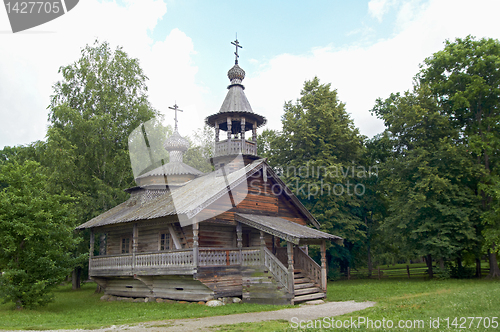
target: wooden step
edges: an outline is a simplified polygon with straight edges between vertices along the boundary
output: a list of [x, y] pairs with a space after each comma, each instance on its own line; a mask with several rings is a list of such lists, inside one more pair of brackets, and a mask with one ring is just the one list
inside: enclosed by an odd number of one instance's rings
[[294, 278], [301, 278], [308, 277], [308, 275], [302, 272], [298, 273], [296, 273], [294, 274]]
[[323, 298], [327, 295], [326, 294], [322, 292], [318, 293], [315, 293], [304, 295], [297, 296], [293, 298], [294, 303], [306, 301]]
[[300, 289], [314, 287], [315, 285], [314, 283], [310, 282], [308, 283], [306, 283], [294, 284], [294, 288], [295, 290]]
[[301, 295], [323, 292], [322, 291], [320, 288], [316, 287], [309, 287], [311, 288], [296, 289], [294, 292], [296, 296]]
[[294, 279], [294, 284], [307, 283], [311, 282], [312, 281], [308, 278], [297, 278], [299, 279]]

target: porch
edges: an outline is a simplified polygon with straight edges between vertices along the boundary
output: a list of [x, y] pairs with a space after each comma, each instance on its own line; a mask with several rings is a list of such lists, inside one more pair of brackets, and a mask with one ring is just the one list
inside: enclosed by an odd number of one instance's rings
[[[255, 302], [256, 293], [253, 284], [262, 285], [262, 280], [269, 284], [270, 276], [272, 281], [261, 295], [273, 302], [280, 298], [287, 298], [287, 304], [293, 299], [297, 301], [322, 298], [326, 292], [326, 278], [322, 279], [322, 270], [326, 270], [326, 266], [321, 267], [307, 254], [305, 250], [292, 244], [287, 248], [275, 248], [275, 255], [268, 249], [262, 240], [262, 246], [245, 248], [206, 248], [175, 250], [167, 252], [159, 252], [113, 255], [98, 256], [92, 257], [89, 263], [90, 276], [101, 284], [103, 279], [128, 277], [151, 285], [155, 276], [186, 276], [190, 275], [204, 283], [203, 275], [210, 274], [213, 278], [214, 273], [219, 275], [230, 274], [229, 284], [236, 287], [237, 291], [232, 293], [219, 284], [215, 296], [240, 296], [247, 297], [248, 302]], [[260, 299], [259, 303], [266, 303]], [[258, 277], [261, 272], [262, 278]]]
[[[137, 223], [133, 227], [130, 253], [113, 255], [91, 256], [89, 262], [89, 275], [104, 287], [111, 294], [148, 294], [152, 296], [191, 300], [227, 296], [241, 296], [245, 302], [283, 304], [324, 298], [326, 291], [326, 240], [333, 239], [331, 235], [276, 217], [236, 214], [235, 247], [220, 248], [199, 246], [199, 223], [192, 224], [192, 247], [170, 250], [142, 252], [138, 250], [140, 241]], [[321, 244], [321, 266], [316, 263], [307, 253], [307, 244]], [[257, 231], [256, 241], [251, 241], [253, 246], [246, 246], [248, 242], [244, 241], [243, 226]], [[286, 241], [286, 247], [279, 247], [274, 240], [279, 239]], [[181, 278], [182, 280], [166, 283], [167, 278]], [[95, 238], [91, 232], [91, 248]], [[272, 237], [272, 246], [265, 242]], [[175, 244], [180, 241], [173, 236]]]

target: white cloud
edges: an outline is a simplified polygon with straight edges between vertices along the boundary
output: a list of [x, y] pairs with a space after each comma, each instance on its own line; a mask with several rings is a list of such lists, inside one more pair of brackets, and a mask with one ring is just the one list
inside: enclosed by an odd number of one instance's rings
[[[191, 38], [178, 29], [172, 29], [164, 40], [154, 41], [149, 33], [165, 16], [168, 7], [160, 0], [126, 1], [123, 7], [112, 1], [84, 0], [63, 17], [28, 31], [12, 35], [5, 12], [0, 9], [0, 146], [24, 144], [44, 138], [52, 85], [62, 77], [57, 73], [59, 66], [70, 64], [79, 58], [81, 48], [86, 44], [92, 44], [97, 37], [110, 42], [113, 48], [120, 44], [130, 56], [140, 60], [141, 66], [150, 79], [148, 83], [150, 100], [154, 106], [166, 115], [166, 123], [173, 124], [173, 114], [167, 108], [177, 102], [186, 112], [179, 114], [181, 135], [189, 135], [193, 129], [202, 127], [204, 117], [218, 110], [225, 92], [198, 84], [196, 78], [198, 69], [192, 59], [197, 49]], [[426, 57], [443, 48], [443, 40], [472, 34], [478, 37], [500, 38], [500, 29], [497, 23], [497, 14], [500, 10], [500, 2], [493, 0], [479, 0], [472, 5], [467, 1], [432, 0], [426, 3], [412, 0], [399, 4], [395, 29], [396, 33], [392, 38], [375, 42], [368, 46], [351, 46], [339, 50], [326, 47], [313, 49], [307, 54], [300, 55], [282, 54], [268, 61], [260, 59], [251, 61], [258, 71], [247, 71], [245, 91], [254, 110], [268, 118], [268, 128], [280, 129], [284, 101], [297, 99], [304, 82], [317, 75], [324, 84], [331, 82], [363, 135], [371, 136], [383, 130], [383, 123], [370, 115], [369, 111], [378, 97], [387, 98], [390, 93], [410, 89], [413, 77], [419, 70], [418, 66]], [[371, 1], [370, 14], [382, 18], [394, 0]], [[358, 45], [354, 39], [352, 45]]]
[[471, 34], [479, 38], [484, 37], [500, 38], [500, 28], [497, 22], [497, 14], [500, 10], [500, 2], [483, 0], [475, 2], [473, 7], [468, 1], [454, 1], [452, 6], [447, 0], [434, 0], [425, 6], [417, 5], [419, 15], [415, 16], [406, 14], [407, 8], [403, 6], [399, 16], [404, 29], [392, 38], [378, 42], [368, 47], [348, 47], [341, 50], [334, 50], [327, 48], [313, 50], [310, 54], [300, 56], [285, 54], [276, 57], [270, 61], [268, 66], [260, 72], [250, 76], [246, 81], [247, 90], [245, 90], [254, 110], [268, 117], [268, 128], [281, 129], [281, 118], [284, 101], [297, 99], [305, 80], [318, 76], [322, 83], [332, 83], [332, 87], [338, 90], [339, 99], [346, 103], [346, 110], [350, 113], [361, 133], [370, 137], [384, 130], [383, 123], [369, 113], [377, 98], [386, 98], [393, 92], [401, 92], [412, 88], [412, 77], [419, 71], [419, 65], [426, 57], [443, 48], [443, 42], [447, 39], [453, 39]]
[[[125, 6], [121, 6], [115, 1], [84, 0], [64, 16], [28, 31], [12, 34], [5, 11], [0, 10], [0, 93], [0, 146], [26, 144], [44, 138], [46, 132], [48, 109], [52, 86], [62, 76], [57, 72], [60, 66], [69, 64], [79, 59], [81, 48], [97, 39], [109, 42], [113, 49], [119, 44], [132, 57], [140, 59], [142, 67], [150, 78], [151, 101], [155, 107], [162, 110], [162, 102], [174, 103], [175, 97], [165, 96], [165, 91], [172, 91], [179, 79], [184, 86], [197, 90], [193, 85], [196, 69], [189, 60], [194, 48], [191, 41], [183, 32], [174, 29], [164, 41], [155, 43], [148, 34], [165, 14], [167, 9], [165, 3], [160, 0], [125, 1]], [[167, 86], [165, 90], [160, 89]]]
[[393, 3], [393, 1], [389, 0], [370, 0], [368, 4], [368, 10], [370, 15], [375, 18], [380, 22], [385, 14], [386, 14]]

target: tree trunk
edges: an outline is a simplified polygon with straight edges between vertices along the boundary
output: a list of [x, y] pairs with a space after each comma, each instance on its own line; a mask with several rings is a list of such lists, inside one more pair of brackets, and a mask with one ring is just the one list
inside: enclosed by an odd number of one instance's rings
[[371, 277], [373, 268], [373, 265], [371, 255], [371, 249], [370, 244], [368, 244], [367, 249], [367, 255], [368, 263], [367, 261], [368, 267], [368, 271], [369, 277]]
[[477, 278], [481, 278], [482, 277], [481, 264], [481, 260], [480, 258], [476, 258], [475, 260], [476, 264], [476, 273], [475, 277]]
[[441, 270], [444, 270], [445, 268], [444, 258], [441, 257], [439, 261], [439, 266]]
[[428, 270], [429, 278], [432, 279], [433, 277], [432, 257], [431, 255], [432, 254], [428, 254], [425, 258]]
[[490, 249], [488, 250], [489, 262], [490, 271], [487, 277], [488, 278], [500, 278], [500, 268], [499, 268], [495, 250], [495, 244], [493, 244], [491, 250]]
[[72, 290], [76, 290], [81, 288], [81, 267], [77, 267], [73, 270], [72, 275]]

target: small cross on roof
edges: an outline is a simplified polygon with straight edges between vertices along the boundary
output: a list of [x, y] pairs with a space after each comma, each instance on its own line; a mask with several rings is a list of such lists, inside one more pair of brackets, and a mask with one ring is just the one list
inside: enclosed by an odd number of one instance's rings
[[174, 117], [175, 123], [175, 131], [179, 130], [178, 129], [178, 125], [177, 124], [178, 122], [177, 117], [177, 113], [178, 111], [182, 112], [184, 111], [179, 109], [177, 104], [175, 103], [173, 107], [169, 107], [167, 108], [171, 109], [175, 111], [175, 119]]
[[238, 52], [238, 48], [242, 48], [241, 44], [240, 46], [239, 44], [239, 40], [238, 42], [237, 37], [236, 35], [236, 40], [230, 43], [235, 46], [236, 50], [234, 53], [235, 55], [235, 64], [238, 64], [238, 59], [239, 57]]

